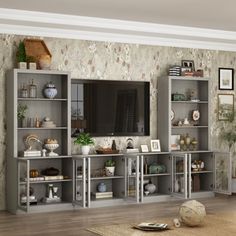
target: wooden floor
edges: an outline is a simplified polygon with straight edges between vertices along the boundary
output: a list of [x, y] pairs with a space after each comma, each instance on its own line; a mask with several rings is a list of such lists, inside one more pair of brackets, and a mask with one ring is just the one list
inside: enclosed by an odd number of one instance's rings
[[[159, 217], [169, 217], [172, 219], [178, 215], [178, 208], [183, 201], [170, 201], [172, 202], [144, 204], [138, 204], [125, 206], [90, 209], [84, 209], [73, 211], [32, 214], [25, 214], [13, 215], [6, 212], [0, 212], [0, 236], [14, 236], [12, 235], [23, 236], [33, 235], [42, 236], [69, 236], [73, 235], [84, 236], [94, 236], [94, 234], [88, 232], [85, 228], [110, 224], [131, 223], [137, 223], [141, 221], [145, 221], [158, 218]], [[223, 211], [236, 211], [236, 196], [222, 197], [218, 197], [198, 200], [205, 204], [208, 213], [219, 213]]]

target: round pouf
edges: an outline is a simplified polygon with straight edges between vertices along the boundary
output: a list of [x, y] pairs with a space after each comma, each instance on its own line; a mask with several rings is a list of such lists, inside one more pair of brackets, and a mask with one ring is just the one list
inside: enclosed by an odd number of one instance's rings
[[204, 218], [206, 215], [206, 213], [205, 206], [201, 203], [195, 200], [191, 200], [184, 203], [180, 206], [179, 212], [180, 218], [182, 222], [189, 226], [197, 226], [203, 223], [204, 219]]

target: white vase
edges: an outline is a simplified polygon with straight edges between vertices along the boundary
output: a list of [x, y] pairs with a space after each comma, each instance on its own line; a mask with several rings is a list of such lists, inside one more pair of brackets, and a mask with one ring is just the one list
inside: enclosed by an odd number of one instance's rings
[[88, 145], [83, 145], [85, 146], [81, 146], [81, 151], [83, 155], [88, 155], [90, 150], [90, 146]]
[[111, 167], [105, 167], [105, 170], [106, 176], [114, 176], [115, 171], [115, 167], [113, 166]]

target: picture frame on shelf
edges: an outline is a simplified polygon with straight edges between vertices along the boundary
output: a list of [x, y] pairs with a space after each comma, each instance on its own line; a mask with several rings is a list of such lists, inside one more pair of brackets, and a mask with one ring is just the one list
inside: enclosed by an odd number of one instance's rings
[[[195, 70], [194, 61], [192, 60], [182, 60], [181, 63], [182, 68], [186, 68], [185, 69], [184, 71], [191, 72], [193, 72]], [[183, 72], [183, 70], [181, 71]]]
[[170, 140], [171, 151], [173, 151], [180, 150], [180, 146], [179, 141], [180, 139], [180, 135], [171, 135]]
[[161, 151], [160, 140], [158, 139], [154, 139], [156, 140], [151, 140], [151, 151], [154, 152], [160, 152]]
[[218, 72], [219, 77], [218, 80], [219, 78], [218, 84], [219, 82], [219, 90], [234, 90], [234, 69], [232, 68], [219, 68], [219, 74]]
[[140, 146], [141, 148], [141, 152], [149, 152], [148, 145], [142, 145]]
[[218, 120], [221, 121], [227, 121], [232, 119], [234, 115], [234, 94], [218, 94]]

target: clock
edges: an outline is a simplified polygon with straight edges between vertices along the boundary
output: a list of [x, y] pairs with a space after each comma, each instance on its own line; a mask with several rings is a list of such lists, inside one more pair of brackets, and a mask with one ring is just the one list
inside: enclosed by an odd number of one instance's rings
[[197, 110], [193, 110], [192, 115], [193, 122], [194, 121], [198, 121], [200, 118], [200, 112]]

